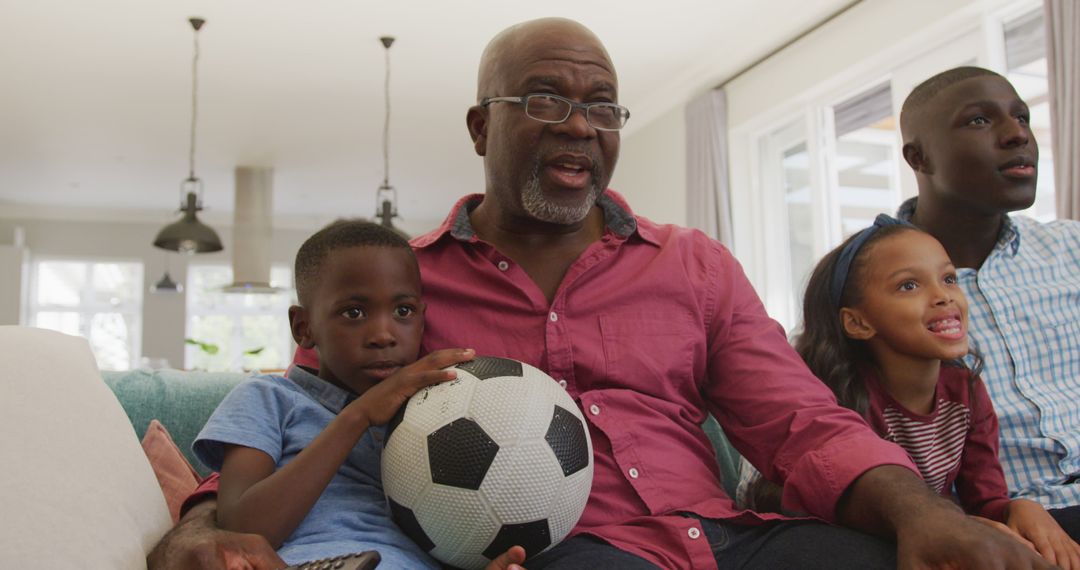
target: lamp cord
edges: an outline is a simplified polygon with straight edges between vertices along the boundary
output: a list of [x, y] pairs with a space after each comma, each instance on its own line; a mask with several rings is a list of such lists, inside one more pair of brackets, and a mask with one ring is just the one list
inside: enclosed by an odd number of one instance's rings
[[195, 180], [195, 153], [196, 133], [197, 111], [197, 97], [198, 75], [197, 76], [199, 53], [199, 34], [197, 28], [194, 34], [194, 51], [192, 67], [192, 109], [190, 133], [189, 168], [189, 180]]
[[385, 110], [385, 117], [383, 137], [384, 171], [384, 176], [383, 187], [389, 187], [389, 130], [391, 109], [389, 89], [390, 79], [390, 64], [389, 53], [390, 49], [387, 45], [385, 48], [385, 75], [384, 88]]

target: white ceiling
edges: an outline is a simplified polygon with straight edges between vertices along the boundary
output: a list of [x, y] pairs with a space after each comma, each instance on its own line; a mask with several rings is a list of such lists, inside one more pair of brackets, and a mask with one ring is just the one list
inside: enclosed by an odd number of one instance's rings
[[488, 39], [508, 25], [531, 18], [556, 15], [574, 18], [593, 29], [607, 46], [619, 72], [621, 100], [634, 113], [623, 138], [633, 138], [634, 131], [827, 17], [848, 0], [673, 0], [647, 2], [559, 0], [526, 3], [503, 0], [404, 0], [377, 2], [350, 0], [0, 0], [5, 29], [0, 43], [0, 215], [53, 216], [87, 210], [101, 216], [170, 220], [179, 201], [179, 182], [186, 177], [190, 110], [192, 33], [186, 18], [199, 15], [208, 21], [202, 31], [196, 173], [206, 182], [207, 219], [227, 219], [233, 207], [232, 172], [237, 164], [274, 167], [275, 210], [280, 218], [324, 221], [340, 215], [373, 215], [375, 189], [381, 181], [384, 54], [378, 36], [397, 36], [391, 52], [391, 183], [398, 189], [400, 214], [407, 219], [439, 220], [459, 195], [482, 190], [482, 165], [470, 146], [463, 116], [475, 97], [475, 68]]

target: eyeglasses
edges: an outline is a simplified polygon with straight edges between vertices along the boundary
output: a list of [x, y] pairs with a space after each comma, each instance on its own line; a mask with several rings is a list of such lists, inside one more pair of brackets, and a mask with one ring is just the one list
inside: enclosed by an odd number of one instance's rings
[[598, 130], [607, 131], [616, 131], [622, 129], [631, 115], [626, 107], [613, 103], [603, 102], [579, 103], [557, 95], [547, 94], [529, 94], [519, 97], [486, 97], [481, 100], [480, 106], [485, 107], [494, 102], [506, 102], [524, 105], [526, 116], [543, 123], [556, 124], [566, 121], [574, 109], [583, 109], [588, 125]]

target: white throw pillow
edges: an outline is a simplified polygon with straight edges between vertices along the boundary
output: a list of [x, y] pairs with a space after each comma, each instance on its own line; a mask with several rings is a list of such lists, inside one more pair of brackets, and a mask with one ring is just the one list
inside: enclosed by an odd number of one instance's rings
[[0, 326], [0, 362], [6, 371], [0, 394], [0, 497], [0, 568], [42, 568], [145, 569], [145, 556], [171, 525], [171, 518], [158, 483], [125, 412], [102, 379], [86, 339], [28, 327]]

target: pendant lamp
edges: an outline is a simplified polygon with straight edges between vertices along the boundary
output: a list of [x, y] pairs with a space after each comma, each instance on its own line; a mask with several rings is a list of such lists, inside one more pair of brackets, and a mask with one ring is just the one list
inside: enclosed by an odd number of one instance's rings
[[180, 211], [184, 214], [180, 220], [166, 226], [159, 232], [154, 241], [154, 246], [164, 249], [189, 254], [221, 251], [223, 247], [220, 238], [214, 230], [197, 219], [196, 213], [202, 209], [203, 182], [195, 175], [195, 140], [197, 121], [197, 76], [199, 53], [199, 31], [206, 20], [192, 17], [189, 21], [194, 31], [194, 48], [192, 64], [192, 106], [189, 153], [189, 176], [180, 185], [181, 200]]
[[396, 189], [389, 182], [389, 136], [390, 114], [390, 95], [389, 91], [390, 75], [390, 66], [389, 51], [395, 40], [393, 36], [384, 36], [379, 38], [385, 50], [385, 59], [386, 63], [385, 70], [384, 92], [385, 104], [385, 118], [383, 134], [384, 178], [376, 193], [376, 217], [384, 227], [390, 228], [407, 239], [410, 237], [403, 231], [393, 225], [392, 219], [398, 217]]

